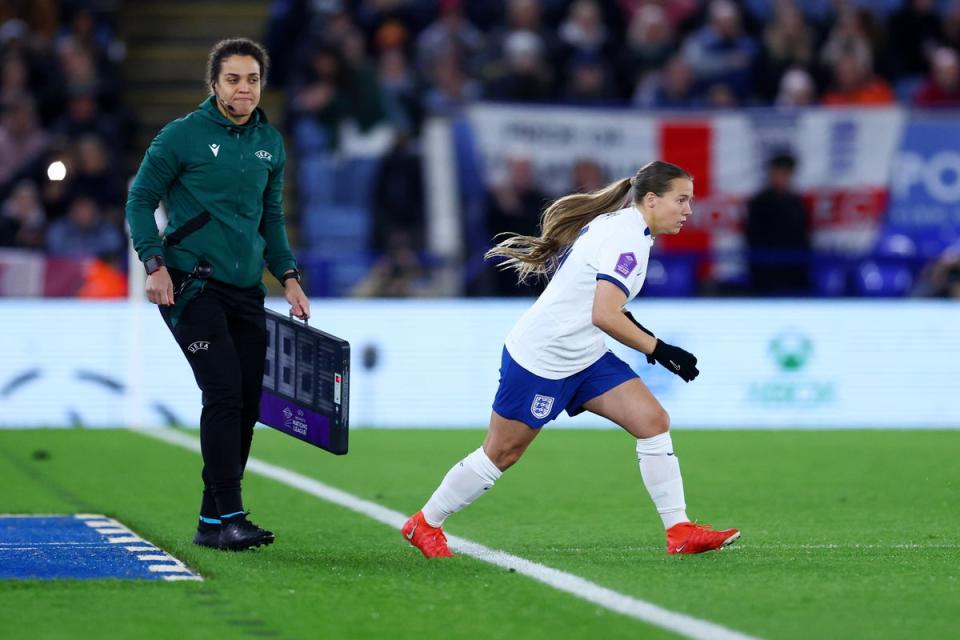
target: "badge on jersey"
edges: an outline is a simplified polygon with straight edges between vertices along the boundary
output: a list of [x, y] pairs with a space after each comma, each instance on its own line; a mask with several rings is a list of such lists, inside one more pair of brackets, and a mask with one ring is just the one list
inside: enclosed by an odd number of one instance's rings
[[636, 255], [632, 252], [620, 253], [615, 269], [616, 272], [625, 278], [629, 276], [637, 266], [638, 262]]
[[552, 409], [555, 399], [554, 397], [545, 396], [538, 394], [534, 396], [530, 409], [532, 414], [532, 415], [538, 419], [542, 419], [548, 416]]

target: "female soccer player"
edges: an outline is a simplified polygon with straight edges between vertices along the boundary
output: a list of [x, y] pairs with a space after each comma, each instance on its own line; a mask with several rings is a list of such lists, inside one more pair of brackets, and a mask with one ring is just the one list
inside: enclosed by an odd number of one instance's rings
[[[677, 165], [655, 160], [641, 168], [633, 178], [623, 179], [593, 193], [565, 195], [543, 211], [540, 237], [510, 235], [488, 252], [487, 257], [505, 257], [502, 267], [515, 269], [521, 282], [533, 277], [552, 275], [546, 289], [507, 335], [500, 368], [500, 384], [495, 397], [488, 432], [482, 446], [452, 467], [423, 508], [406, 521], [401, 534], [427, 557], [451, 557], [442, 527], [446, 519], [483, 495], [521, 456], [543, 426], [565, 410], [572, 416], [587, 410], [609, 419], [637, 438], [636, 448], [641, 476], [667, 531], [667, 552], [689, 554], [719, 549], [738, 540], [738, 529], [717, 530], [688, 520], [679, 463], [673, 451], [668, 414], [633, 370], [605, 347], [604, 334], [643, 353], [689, 383], [698, 375], [697, 359], [687, 351], [659, 340], [624, 310], [624, 305], [638, 293], [645, 278], [650, 249], [657, 234], [677, 234], [692, 213], [693, 179]], [[623, 204], [632, 190], [631, 205], [616, 211]]]
[[[219, 41], [210, 52], [207, 71], [208, 98], [195, 111], [166, 125], [150, 144], [129, 192], [126, 211], [134, 246], [147, 271], [146, 294], [156, 304], [192, 368], [203, 398], [200, 428], [204, 488], [195, 543], [210, 548], [237, 550], [273, 543], [274, 534], [248, 521], [241, 496], [241, 482], [258, 416], [266, 347], [263, 265], [281, 282], [292, 313], [302, 318], [309, 316], [309, 301], [301, 288], [299, 272], [288, 243], [283, 214], [284, 147], [281, 134], [267, 123], [266, 115], [258, 106], [268, 70], [268, 58], [261, 45], [243, 38]], [[153, 213], [162, 199], [170, 219], [162, 237], [158, 233]]]

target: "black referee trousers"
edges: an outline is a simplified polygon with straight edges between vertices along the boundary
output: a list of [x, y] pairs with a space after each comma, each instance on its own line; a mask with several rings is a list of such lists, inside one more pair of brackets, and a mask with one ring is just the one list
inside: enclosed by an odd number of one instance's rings
[[[202, 411], [200, 421], [204, 492], [201, 507], [201, 515], [210, 519], [242, 511], [241, 481], [250, 450], [255, 423], [258, 419], [266, 345], [264, 296], [259, 286], [243, 289], [208, 279], [199, 293], [187, 302], [176, 325], [170, 329], [191, 367], [202, 394]], [[170, 308], [161, 307], [161, 313], [170, 328]], [[186, 274], [174, 273], [175, 291]]]

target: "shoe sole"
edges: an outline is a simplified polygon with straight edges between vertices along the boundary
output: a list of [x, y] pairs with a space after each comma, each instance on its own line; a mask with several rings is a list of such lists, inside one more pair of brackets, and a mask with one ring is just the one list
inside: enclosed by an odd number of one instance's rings
[[266, 537], [254, 540], [248, 543], [229, 545], [227, 545], [217, 548], [230, 551], [242, 551], [250, 549], [258, 548], [262, 546], [268, 546], [274, 543], [275, 539], [273, 536]]
[[723, 542], [721, 546], [717, 550], [721, 550], [726, 547], [731, 545], [737, 541], [741, 537], [741, 533], [738, 531], [732, 535]]

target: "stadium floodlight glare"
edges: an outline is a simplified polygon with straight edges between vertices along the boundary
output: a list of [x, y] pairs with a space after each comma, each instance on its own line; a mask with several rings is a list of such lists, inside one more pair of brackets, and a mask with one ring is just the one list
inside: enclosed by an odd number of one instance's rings
[[67, 172], [65, 163], [59, 160], [50, 163], [47, 169], [47, 175], [49, 180], [57, 182], [64, 180]]

